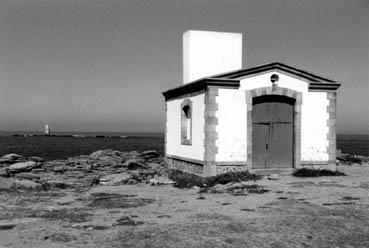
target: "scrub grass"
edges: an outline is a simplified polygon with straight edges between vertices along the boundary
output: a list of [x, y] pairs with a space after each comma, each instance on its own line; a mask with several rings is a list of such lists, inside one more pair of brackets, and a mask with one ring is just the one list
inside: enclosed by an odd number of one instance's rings
[[177, 170], [173, 170], [169, 172], [169, 178], [175, 182], [174, 186], [178, 188], [191, 188], [195, 186], [202, 188], [207, 187], [211, 187], [217, 184], [222, 184], [222, 185], [226, 184], [230, 182], [251, 181], [251, 180], [255, 181], [261, 179], [261, 176], [249, 173], [248, 171], [240, 172], [231, 172], [215, 176], [209, 177], [203, 177], [185, 172]]
[[302, 168], [295, 171], [292, 175], [296, 177], [313, 177], [332, 176], [346, 176], [346, 174], [342, 172], [338, 171], [324, 170], [326, 169], [321, 170], [315, 169]]

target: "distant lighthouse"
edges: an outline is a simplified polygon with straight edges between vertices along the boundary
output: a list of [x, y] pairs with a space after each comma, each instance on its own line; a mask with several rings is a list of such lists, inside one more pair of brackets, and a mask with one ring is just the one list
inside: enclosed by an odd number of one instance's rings
[[50, 136], [50, 131], [49, 126], [47, 123], [45, 126], [45, 131], [44, 135], [46, 136]]

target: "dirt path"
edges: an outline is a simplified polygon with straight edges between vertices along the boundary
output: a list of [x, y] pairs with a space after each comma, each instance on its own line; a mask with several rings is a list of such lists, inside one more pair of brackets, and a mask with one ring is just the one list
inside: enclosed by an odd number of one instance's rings
[[220, 247], [369, 247], [369, 165], [360, 166], [342, 166], [338, 168], [349, 176], [341, 177], [297, 178], [286, 176], [274, 181], [264, 179], [256, 183], [265, 187], [271, 191], [263, 194], [250, 194], [246, 196], [235, 196], [228, 194], [199, 194], [197, 189], [177, 189], [170, 186], [149, 186], [144, 184], [115, 186], [98, 186], [85, 191], [66, 190], [31, 192], [0, 192], [0, 247]]

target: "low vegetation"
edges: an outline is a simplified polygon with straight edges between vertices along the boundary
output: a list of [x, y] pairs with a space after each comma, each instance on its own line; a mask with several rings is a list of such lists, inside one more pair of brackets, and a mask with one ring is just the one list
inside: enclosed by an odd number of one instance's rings
[[102, 193], [95, 193], [91, 194], [91, 199], [89, 199], [90, 201], [87, 205], [88, 207], [97, 208], [111, 209], [112, 208], [122, 208], [120, 209], [129, 208], [133, 208], [147, 205], [152, 203], [156, 201], [152, 199], [141, 198], [137, 198], [136, 195], [132, 194], [119, 194], [113, 193], [113, 194], [101, 192]]
[[345, 176], [346, 174], [342, 172], [336, 170], [336, 171], [327, 170], [323, 169], [324, 170], [313, 169], [303, 168], [296, 170], [293, 174], [293, 176], [298, 177], [313, 177], [332, 176]]
[[203, 177], [196, 175], [177, 170], [172, 170], [169, 174], [169, 178], [175, 182], [174, 186], [178, 188], [191, 188], [195, 186], [202, 188], [207, 187], [211, 187], [219, 184], [223, 185], [232, 182], [251, 181], [255, 181], [261, 179], [261, 176], [256, 175], [251, 173], [247, 171], [241, 172], [231, 172], [215, 176], [209, 177]]

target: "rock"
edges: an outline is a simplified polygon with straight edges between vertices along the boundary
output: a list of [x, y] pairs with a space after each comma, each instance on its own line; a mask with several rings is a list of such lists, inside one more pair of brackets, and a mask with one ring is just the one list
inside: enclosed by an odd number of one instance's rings
[[22, 156], [17, 154], [11, 153], [13, 154], [7, 154], [1, 157], [0, 160], [0, 164], [12, 164], [20, 162], [24, 162], [25, 160], [26, 159]]
[[159, 164], [157, 163], [147, 163], [148, 167], [155, 171], [156, 171], [157, 174], [165, 177], [169, 177], [169, 170], [165, 163], [164, 162]]
[[366, 159], [361, 159], [364, 158], [366, 158], [365, 157], [349, 154], [337, 154], [337, 160], [339, 160], [345, 163], [350, 164], [360, 164]]
[[3, 190], [7, 190], [11, 189], [15, 181], [15, 179], [11, 178], [1, 178], [0, 181], [0, 193], [2, 189]]
[[156, 171], [152, 170], [145, 169], [143, 170], [139, 170], [138, 173], [139, 176], [147, 177], [148, 176], [154, 176], [156, 173]]
[[7, 154], [2, 156], [1, 159], [10, 159], [12, 160], [23, 159], [23, 156], [22, 156], [18, 154], [12, 153], [11, 154]]
[[143, 169], [149, 169], [149, 166], [142, 161], [143, 160], [137, 159], [130, 159], [126, 161], [123, 165], [124, 167], [128, 167], [126, 168], [130, 170]]
[[139, 170], [131, 170], [128, 172], [132, 177], [132, 178], [139, 179], [137, 178], [142, 178], [145, 176], [140, 176]]
[[277, 174], [272, 174], [268, 176], [268, 179], [271, 180], [279, 180], [279, 175]]
[[20, 180], [21, 179], [16, 179], [13, 184], [12, 187], [18, 189], [34, 190], [38, 190], [43, 189], [43, 185], [39, 183], [26, 179]]
[[162, 164], [154, 163], [149, 162], [148, 164], [147, 162], [148, 167], [150, 167], [152, 169], [157, 171], [162, 169], [163, 168]]
[[44, 190], [46, 191], [50, 189], [50, 184], [48, 182], [41, 179], [42, 180], [37, 181], [37, 182], [42, 184], [43, 191]]
[[85, 175], [84, 174], [80, 174], [75, 176], [77, 177], [75, 178], [81, 179], [85, 177]]
[[33, 161], [29, 161], [25, 162], [21, 162], [17, 163], [11, 165], [7, 168], [10, 173], [17, 173], [31, 171], [31, 170], [40, 166], [39, 164]]
[[15, 176], [18, 178], [23, 179], [34, 180], [32, 181], [36, 180], [39, 180], [40, 178], [41, 177], [33, 173], [23, 172], [21, 173], [19, 173]]
[[0, 177], [8, 177], [9, 175], [6, 168], [0, 168]]
[[234, 189], [243, 188], [244, 186], [245, 185], [241, 182], [236, 182], [228, 185], [227, 183], [227, 187], [226, 189], [230, 190]]
[[84, 170], [85, 167], [82, 165], [79, 164], [77, 165], [72, 169], [75, 170]]
[[140, 158], [141, 157], [145, 159], [149, 159], [158, 157], [161, 155], [155, 150], [147, 150], [149, 151], [145, 151], [140, 154]]
[[90, 159], [91, 159], [95, 160], [90, 162], [94, 163], [94, 167], [118, 166], [129, 158], [131, 158], [131, 157], [130, 153], [126, 153], [119, 151], [108, 149], [106, 150], [101, 150], [94, 152], [90, 154]]
[[43, 158], [39, 157], [34, 156], [30, 157], [29, 156], [28, 160], [31, 161], [42, 163], [45, 162]]
[[153, 163], [160, 164], [163, 162], [163, 157], [161, 156], [153, 158], [145, 159], [145, 162], [149, 163]]
[[128, 173], [121, 173], [117, 174], [112, 174], [101, 177], [100, 180], [99, 179], [101, 185], [107, 185], [111, 186], [115, 185], [124, 184], [130, 179], [132, 179], [132, 175]]
[[60, 174], [64, 173], [65, 169], [66, 170], [65, 166], [58, 166], [54, 167], [53, 171], [56, 173], [62, 173]]
[[79, 224], [74, 224], [70, 226], [73, 228], [81, 228], [81, 225]]
[[227, 189], [227, 185], [217, 184], [213, 186], [212, 189], [213, 190], [218, 192], [222, 192], [226, 190]]
[[219, 183], [215, 185], [214, 186], [207, 189], [207, 192], [212, 193], [227, 193], [227, 192], [231, 193], [233, 190], [244, 187], [245, 186], [241, 183], [238, 183], [230, 182], [226, 184], [219, 184]]
[[99, 157], [104, 156], [105, 156], [105, 155], [107, 151], [105, 150], [100, 150], [96, 151], [90, 154], [90, 157], [94, 159], [99, 159]]
[[113, 157], [113, 156], [118, 157], [116, 156], [121, 157], [123, 154], [123, 152], [118, 151], [110, 149], [106, 149], [108, 150], [102, 150], [96, 151], [90, 154], [90, 157], [94, 159], [100, 159], [108, 156]]
[[126, 184], [133, 185], [138, 183], [138, 181], [134, 179], [129, 179], [126, 183]]
[[62, 181], [58, 180], [50, 180], [46, 182], [50, 185], [50, 187], [62, 189], [65, 189], [70, 187], [70, 185]]
[[242, 184], [246, 186], [248, 186], [255, 185], [255, 181], [250, 181], [252, 180], [248, 181], [241, 181]]
[[142, 156], [148, 156], [148, 155], [157, 157], [161, 155], [155, 150], [148, 150], [143, 152], [139, 155]]
[[214, 186], [208, 189], [209, 192], [214, 193], [224, 193], [228, 192], [229, 193], [233, 193], [234, 191], [238, 192], [240, 188], [242, 192], [245, 187], [245, 186], [243, 183], [239, 182], [230, 182], [228, 183], [223, 185], [221, 184], [217, 184]]
[[212, 187], [204, 188], [200, 189], [199, 193], [229, 193], [235, 195], [246, 195], [249, 193], [253, 193], [262, 194], [268, 192], [269, 190], [263, 188], [262, 186], [254, 184], [247, 184], [244, 182], [231, 182], [224, 185], [220, 184], [218, 184]]
[[83, 169], [85, 172], [92, 172], [93, 167], [91, 166], [93, 165], [87, 164], [86, 164]]
[[149, 183], [152, 185], [161, 185], [174, 184], [174, 180], [173, 182], [171, 179], [159, 176], [155, 176], [155, 177], [149, 180]]
[[100, 182], [100, 177], [99, 176], [95, 176], [91, 179], [89, 187], [90, 186], [98, 185]]
[[127, 158], [134, 158], [139, 156], [139, 153], [136, 151], [132, 151], [128, 152], [125, 154]]
[[36, 169], [32, 169], [33, 174], [34, 173], [38, 173], [43, 172], [46, 170], [42, 168], [34, 168]]
[[244, 192], [246, 191], [242, 188], [237, 188], [233, 190], [232, 193], [234, 194], [247, 194], [247, 190], [246, 193]]
[[52, 161], [48, 161], [44, 163], [46, 164], [43, 164], [42, 168], [44, 168], [48, 171], [53, 171], [55, 167], [59, 166], [63, 166], [68, 163], [66, 162], [68, 161], [58, 160], [54, 160]]

